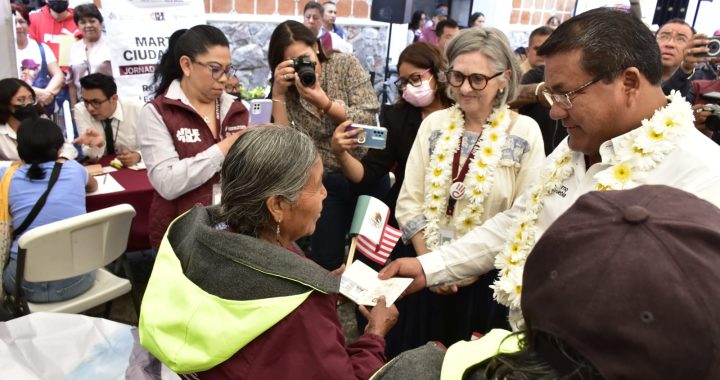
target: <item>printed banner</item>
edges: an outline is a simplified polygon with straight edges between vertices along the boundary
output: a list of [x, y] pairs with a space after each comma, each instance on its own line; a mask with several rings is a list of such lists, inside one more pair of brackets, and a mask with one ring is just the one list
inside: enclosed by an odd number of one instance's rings
[[118, 94], [123, 97], [135, 97], [144, 101], [152, 100], [155, 88], [151, 84], [156, 65], [168, 46], [168, 39], [174, 31], [206, 23], [203, 0], [114, 0], [103, 2], [103, 12], [108, 44], [111, 52], [113, 75], [118, 86]]

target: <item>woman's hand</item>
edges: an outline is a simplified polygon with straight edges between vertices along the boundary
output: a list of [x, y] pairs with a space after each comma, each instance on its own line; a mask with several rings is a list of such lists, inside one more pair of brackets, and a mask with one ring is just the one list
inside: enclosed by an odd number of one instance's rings
[[51, 91], [44, 89], [42, 89], [34, 88], [38, 103], [43, 106], [47, 106], [52, 103], [55, 97], [55, 96]]
[[346, 131], [346, 128], [352, 124], [352, 120], [347, 120], [339, 125], [334, 132], [331, 141], [331, 151], [337, 156], [353, 148], [357, 147], [358, 140], [356, 137], [358, 133], [362, 132], [362, 128], [354, 129], [356, 130]]
[[296, 84], [296, 74], [291, 60], [287, 60], [279, 63], [274, 72], [273, 77], [272, 98], [275, 99], [284, 100], [284, 99], [289, 87]]
[[365, 333], [371, 333], [383, 337], [389, 332], [396, 323], [400, 312], [394, 304], [389, 307], [386, 306], [385, 296], [380, 296], [375, 306], [369, 311], [365, 306], [361, 305], [359, 307], [360, 313], [369, 321], [365, 329]]
[[299, 76], [295, 75], [295, 85], [297, 89], [300, 96], [305, 99], [316, 107], [320, 110], [324, 110], [331, 102], [331, 100], [320, 86], [319, 83], [319, 79], [316, 79], [315, 83], [309, 87], [304, 86], [300, 81]]
[[226, 156], [232, 146], [238, 138], [248, 130], [246, 126], [237, 132], [227, 133], [224, 139], [217, 143], [218, 147], [221, 149], [222, 153]]

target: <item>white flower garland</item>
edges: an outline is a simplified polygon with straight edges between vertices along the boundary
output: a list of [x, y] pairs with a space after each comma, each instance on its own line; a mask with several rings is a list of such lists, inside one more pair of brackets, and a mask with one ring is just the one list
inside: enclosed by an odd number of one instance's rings
[[[606, 162], [611, 166], [593, 176], [598, 182], [597, 190], [618, 190], [632, 188], [640, 185], [650, 171], [654, 169], [671, 152], [675, 149], [680, 138], [694, 129], [693, 123], [694, 117], [690, 106], [678, 92], [673, 91], [668, 97], [670, 103], [655, 112], [651, 119], [642, 121], [641, 126], [613, 140], [615, 154]], [[527, 209], [516, 218], [514, 226], [509, 229], [509, 235], [503, 250], [495, 257], [495, 266], [500, 272], [498, 278], [491, 287], [494, 291], [494, 297], [498, 302], [511, 308], [511, 324], [523, 325], [522, 316], [519, 312], [521, 298], [523, 269], [526, 260], [536, 241], [538, 217], [543, 208], [545, 197], [553, 193], [573, 172], [570, 149], [565, 141], [548, 158], [548, 165], [541, 175], [537, 184], [531, 189]]]
[[[492, 187], [495, 171], [500, 160], [503, 146], [506, 140], [508, 128], [511, 122], [509, 107], [495, 108], [484, 126], [475, 155], [469, 164], [469, 170], [463, 182], [466, 188], [463, 198], [469, 200], [454, 222], [456, 230], [462, 235], [481, 223], [485, 200]], [[429, 250], [434, 250], [439, 246], [440, 238], [439, 233], [441, 221], [445, 214], [449, 198], [449, 190], [452, 183], [452, 168], [453, 156], [459, 148], [459, 143], [464, 131], [464, 116], [460, 107], [454, 106], [449, 109], [448, 122], [437, 141], [426, 174], [424, 212], [426, 223], [424, 230], [425, 241]]]

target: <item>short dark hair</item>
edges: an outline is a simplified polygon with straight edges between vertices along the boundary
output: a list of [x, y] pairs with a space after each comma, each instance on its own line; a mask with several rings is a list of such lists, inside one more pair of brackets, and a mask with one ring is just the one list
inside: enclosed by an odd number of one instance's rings
[[20, 79], [14, 78], [8, 78], [0, 80], [0, 124], [4, 124], [7, 123], [11, 115], [10, 106], [11, 100], [19, 90], [22, 87], [26, 88], [32, 95], [35, 99], [36, 94], [30, 85]]
[[620, 72], [629, 67], [636, 67], [651, 84], [657, 85], [661, 82], [662, 70], [659, 48], [654, 35], [643, 23], [632, 15], [625, 12], [608, 8], [597, 8], [578, 15], [561, 24], [540, 47], [537, 54], [549, 57], [555, 54], [578, 50], [582, 51], [581, 68], [591, 76], [609, 82], [615, 79]]
[[459, 28], [459, 24], [454, 20], [450, 18], [448, 18], [444, 20], [439, 22], [438, 23], [436, 27], [435, 32], [438, 38], [440, 38], [443, 34], [445, 29], [448, 28], [452, 29]]
[[80, 80], [81, 88], [86, 89], [100, 89], [107, 98], [111, 97], [117, 93], [117, 86], [115, 82], [113, 77], [100, 73], [93, 73], [81, 78]]
[[692, 35], [697, 33], [693, 26], [687, 23], [684, 19], [678, 18], [673, 18], [668, 20], [664, 23], [658, 28], [658, 33], [665, 25], [672, 24], [679, 24], [687, 26], [692, 31]]
[[101, 23], [103, 23], [103, 16], [95, 5], [96, 4], [89, 3], [85, 4], [81, 4], [74, 8], [73, 13], [73, 19], [76, 25], [79, 25], [79, 21], [83, 18], [91, 17], [97, 19]]
[[534, 37], [539, 36], [548, 36], [552, 34], [554, 30], [551, 28], [547, 26], [542, 26], [533, 30], [530, 35], [528, 39], [528, 46], [530, 46], [530, 44]]
[[229, 41], [223, 32], [214, 26], [204, 24], [200, 24], [188, 29], [181, 29], [174, 32], [169, 38], [167, 50], [162, 56], [157, 66], [153, 76], [153, 83], [157, 86], [155, 92], [155, 96], [163, 95], [172, 82], [183, 77], [183, 72], [181, 67], [179, 61], [182, 56], [186, 56], [193, 60], [198, 56], [207, 53], [209, 49], [216, 46], [220, 46], [229, 48]]
[[28, 9], [24, 6], [20, 4], [15, 3], [11, 3], [11, 8], [14, 15], [19, 13], [22, 17], [27, 23], [29, 26], [30, 24], [29, 13]]
[[26, 163], [31, 164], [31, 166], [27, 173], [27, 177], [31, 179], [43, 179], [45, 175], [44, 171], [39, 165], [46, 162], [55, 161], [59, 155], [59, 149], [64, 145], [64, 137], [60, 127], [50, 120], [43, 118], [30, 118], [21, 122], [17, 132], [17, 149], [19, 157]]
[[324, 8], [319, 2], [313, 1], [307, 2], [303, 9], [303, 14], [309, 10], [310, 9], [316, 9], [321, 13], [319, 14], [324, 15]]

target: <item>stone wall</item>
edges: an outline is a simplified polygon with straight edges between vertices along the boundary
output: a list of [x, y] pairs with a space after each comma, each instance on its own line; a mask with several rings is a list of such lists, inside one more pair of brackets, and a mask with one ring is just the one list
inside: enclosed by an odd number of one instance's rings
[[[267, 58], [270, 36], [278, 23], [266, 22], [228, 22], [213, 21], [209, 23], [221, 29], [230, 40], [233, 64], [239, 69], [237, 75], [242, 85], [246, 88], [252, 88], [268, 85], [269, 71]], [[355, 55], [369, 72], [376, 72], [377, 83], [382, 76], [386, 54], [387, 32], [387, 27], [359, 26], [345, 26], [346, 38], [354, 47]]]

